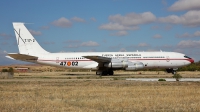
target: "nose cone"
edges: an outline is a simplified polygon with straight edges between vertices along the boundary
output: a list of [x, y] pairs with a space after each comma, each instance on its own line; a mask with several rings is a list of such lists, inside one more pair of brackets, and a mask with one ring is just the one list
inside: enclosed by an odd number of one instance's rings
[[194, 63], [194, 61], [192, 58], [190, 59], [187, 60], [191, 63]]

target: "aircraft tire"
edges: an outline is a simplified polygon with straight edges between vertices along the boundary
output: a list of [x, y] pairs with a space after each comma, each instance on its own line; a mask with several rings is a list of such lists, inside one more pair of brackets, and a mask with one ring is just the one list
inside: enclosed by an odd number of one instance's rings
[[104, 76], [105, 76], [109, 73], [107, 71], [103, 71], [102, 74]]
[[174, 76], [176, 73], [176, 71], [173, 70], [172, 73]]
[[114, 74], [113, 70], [110, 70], [109, 73], [109, 75], [113, 75]]

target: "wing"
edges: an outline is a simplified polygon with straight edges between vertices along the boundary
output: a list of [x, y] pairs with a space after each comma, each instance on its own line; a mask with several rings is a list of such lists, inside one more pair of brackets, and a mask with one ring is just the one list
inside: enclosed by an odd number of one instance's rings
[[37, 61], [38, 57], [28, 55], [15, 53], [9, 53], [7, 57], [6, 55], [7, 58], [18, 60], [26, 61], [33, 62]]
[[100, 56], [82, 56], [88, 59], [90, 59], [99, 63], [102, 63], [111, 62], [112, 59], [110, 58], [108, 58]]
[[144, 64], [142, 62], [138, 61], [129, 61], [128, 58], [116, 58], [118, 59], [104, 57], [100, 56], [82, 56], [84, 57], [92, 60], [97, 62], [98, 64], [98, 69], [104, 70], [108, 68], [117, 69], [133, 70], [139, 69], [144, 67]]

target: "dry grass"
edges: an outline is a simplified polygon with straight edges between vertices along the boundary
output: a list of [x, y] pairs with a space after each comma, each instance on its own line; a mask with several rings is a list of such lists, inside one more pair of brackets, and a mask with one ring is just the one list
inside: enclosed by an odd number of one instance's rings
[[[96, 79], [100, 77], [96, 75], [94, 71], [90, 72], [49, 72], [31, 73], [16, 73], [14, 74], [14, 78], [50, 78], [70, 79], [68, 78], [72, 79], [80, 77], [84, 79], [88, 79], [88, 76], [91, 79]], [[172, 78], [173, 75], [171, 73], [167, 73], [162, 71], [133, 71], [129, 72], [119, 71], [115, 71], [115, 75], [113, 76], [104, 76], [101, 78], [122, 78], [120, 79], [125, 78]], [[183, 78], [200, 78], [200, 72], [197, 71], [193, 72], [186, 71], [184, 72], [178, 72], [178, 74], [182, 75]]]
[[2, 112], [7, 111], [11, 112], [14, 111], [30, 112], [33, 111], [93, 111], [200, 111], [200, 82], [138, 82], [121, 80], [113, 81], [78, 81], [67, 80], [65, 81], [26, 81], [19, 81], [21, 82], [13, 81], [0, 81], [0, 109]]

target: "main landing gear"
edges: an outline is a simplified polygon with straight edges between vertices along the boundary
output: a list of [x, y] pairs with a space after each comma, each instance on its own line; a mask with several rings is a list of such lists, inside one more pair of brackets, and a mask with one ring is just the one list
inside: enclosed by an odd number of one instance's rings
[[96, 70], [96, 75], [104, 76], [109, 75], [113, 75], [114, 73], [112, 69], [108, 69], [110, 70], [97, 71]]
[[174, 76], [176, 73], [177, 69], [173, 69], [169, 68], [171, 69], [166, 69], [167, 73], [172, 73]]

